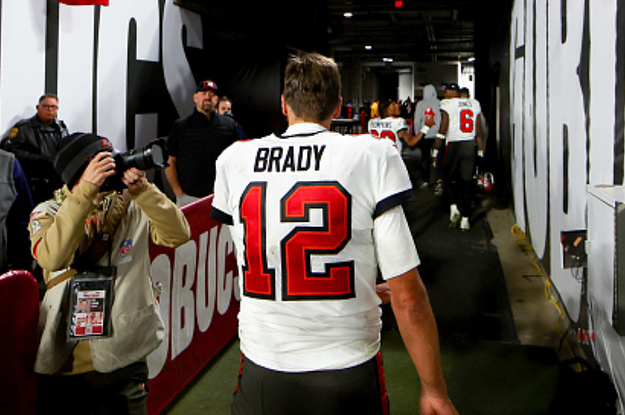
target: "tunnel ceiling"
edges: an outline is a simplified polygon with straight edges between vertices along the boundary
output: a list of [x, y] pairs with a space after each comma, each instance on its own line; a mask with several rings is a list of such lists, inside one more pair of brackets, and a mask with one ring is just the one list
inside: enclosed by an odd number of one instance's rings
[[[401, 2], [390, 0], [327, 0], [328, 24], [328, 37], [330, 53], [339, 61], [350, 59], [357, 59], [374, 62], [380, 62], [384, 59], [392, 59], [396, 61], [438, 62], [465, 60], [474, 57], [474, 14], [486, 10], [479, 10], [479, 2], [466, 0], [408, 0]], [[351, 17], [346, 17], [344, 13], [351, 13]]]

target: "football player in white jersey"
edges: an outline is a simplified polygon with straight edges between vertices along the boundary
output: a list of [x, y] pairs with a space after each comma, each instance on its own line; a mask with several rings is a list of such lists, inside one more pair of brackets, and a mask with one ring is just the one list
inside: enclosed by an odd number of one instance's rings
[[456, 227], [460, 222], [460, 229], [467, 232], [470, 228], [471, 201], [473, 186], [473, 176], [475, 169], [477, 147], [477, 157], [483, 157], [484, 146], [481, 134], [480, 104], [477, 100], [460, 98], [459, 89], [456, 84], [451, 84], [445, 90], [446, 98], [440, 104], [442, 118], [440, 128], [432, 154], [432, 158], [436, 157], [445, 140], [446, 144], [443, 171], [443, 176], [450, 200], [450, 227]]
[[391, 291], [391, 303], [407, 348], [418, 371], [422, 387], [420, 405], [422, 414], [458, 414], [447, 396], [445, 381], [442, 374], [436, 325], [425, 288], [417, 271], [419, 260], [401, 205], [412, 193], [408, 175], [398, 152], [388, 141], [376, 139], [369, 135], [352, 136], [329, 132], [331, 121], [340, 111], [340, 75], [335, 61], [317, 54], [306, 54], [290, 60], [286, 68], [282, 108], [290, 123], [286, 133], [233, 144], [219, 156], [211, 217], [228, 224], [235, 243], [242, 296], [239, 318], [239, 334], [243, 356], [242, 369], [232, 408], [232, 414], [382, 414], [388, 407], [380, 366], [380, 299], [376, 294], [376, 276], [379, 268]]
[[405, 119], [400, 117], [401, 111], [401, 107], [396, 101], [381, 101], [378, 106], [382, 118], [375, 118], [370, 120], [368, 125], [369, 133], [376, 137], [391, 140], [401, 155], [404, 143], [411, 148], [415, 146], [421, 138], [423, 138], [434, 124], [434, 117], [428, 117], [421, 131], [415, 136], [411, 135]]

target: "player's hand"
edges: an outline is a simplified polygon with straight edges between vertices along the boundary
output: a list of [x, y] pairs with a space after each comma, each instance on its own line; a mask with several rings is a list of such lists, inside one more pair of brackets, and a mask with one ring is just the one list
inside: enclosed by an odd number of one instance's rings
[[429, 397], [422, 393], [420, 404], [420, 414], [425, 415], [458, 415], [458, 412], [449, 398], [445, 397], [446, 398]]
[[431, 127], [435, 125], [436, 124], [433, 115], [426, 115], [424, 125]]
[[96, 154], [86, 167], [79, 180], [84, 180], [93, 184], [99, 187], [103, 185], [107, 178], [115, 174], [115, 162], [110, 152], [101, 152]]
[[388, 283], [382, 283], [376, 285], [376, 293], [380, 299], [381, 299], [383, 304], [385, 304], [390, 303], [391, 299], [391, 292]]
[[143, 188], [147, 185], [147, 180], [145, 172], [133, 167], [125, 171], [122, 177], [122, 181], [129, 191], [131, 195], [135, 195], [141, 192]]

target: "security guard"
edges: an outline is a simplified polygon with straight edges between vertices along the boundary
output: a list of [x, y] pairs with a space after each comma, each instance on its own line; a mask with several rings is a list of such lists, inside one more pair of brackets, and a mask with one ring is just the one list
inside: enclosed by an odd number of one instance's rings
[[3, 149], [15, 154], [21, 165], [28, 180], [35, 205], [48, 199], [52, 198], [54, 190], [61, 188], [64, 184], [54, 169], [52, 163], [58, 143], [61, 139], [69, 135], [68, 129], [63, 121], [57, 119], [59, 106], [58, 96], [48, 93], [39, 98], [39, 103], [36, 107], [37, 112], [33, 117], [19, 121], [11, 128], [0, 144]]

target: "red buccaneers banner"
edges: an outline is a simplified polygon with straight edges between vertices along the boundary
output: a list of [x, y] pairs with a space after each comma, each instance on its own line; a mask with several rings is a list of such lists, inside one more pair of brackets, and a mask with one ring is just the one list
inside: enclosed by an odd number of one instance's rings
[[109, 6], [109, 0], [58, 0], [58, 2], [63, 4], [70, 5], [80, 6], [83, 5], [96, 5]]
[[[160, 289], [159, 299], [162, 316], [167, 328], [166, 338], [159, 348], [147, 357], [150, 373], [148, 403], [149, 415], [159, 414], [237, 333], [237, 318], [240, 297], [234, 245], [228, 227], [210, 219], [212, 196], [181, 208], [191, 227], [191, 241], [174, 249], [151, 245], [150, 250], [152, 280]], [[238, 374], [232, 373], [233, 379]]]

